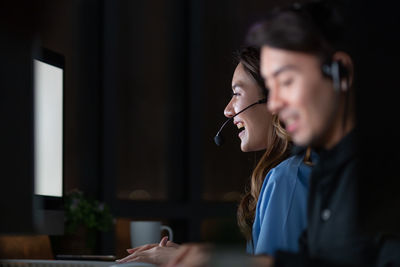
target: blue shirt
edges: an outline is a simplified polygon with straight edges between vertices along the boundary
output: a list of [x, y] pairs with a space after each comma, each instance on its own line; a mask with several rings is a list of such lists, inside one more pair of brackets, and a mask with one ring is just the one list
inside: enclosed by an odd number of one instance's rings
[[258, 199], [252, 232], [252, 242], [248, 242], [247, 247], [247, 252], [254, 254], [268, 254], [273, 255], [278, 250], [283, 250], [291, 252], [298, 252], [298, 240], [301, 234], [305, 230], [307, 223], [307, 205], [309, 178], [311, 171], [311, 167], [303, 163], [304, 154], [291, 156], [269, 171], [265, 179]]

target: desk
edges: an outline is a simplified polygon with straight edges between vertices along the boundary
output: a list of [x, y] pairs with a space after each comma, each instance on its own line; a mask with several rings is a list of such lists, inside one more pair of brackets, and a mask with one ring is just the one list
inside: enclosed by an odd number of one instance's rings
[[156, 265], [145, 263], [128, 263], [118, 264], [114, 262], [100, 261], [83, 261], [61, 260], [22, 260], [14, 259], [10, 260], [4, 259], [6, 260], [0, 260], [0, 267], [156, 267]]

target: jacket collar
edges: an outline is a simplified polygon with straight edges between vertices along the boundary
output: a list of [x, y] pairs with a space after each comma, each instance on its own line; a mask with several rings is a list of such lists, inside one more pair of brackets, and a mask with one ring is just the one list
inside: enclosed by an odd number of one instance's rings
[[355, 156], [356, 152], [356, 146], [355, 142], [356, 140], [355, 135], [354, 129], [341, 139], [342, 140], [332, 148], [328, 150], [326, 149], [319, 149], [315, 151], [319, 156], [319, 165], [326, 170], [334, 169], [340, 166], [348, 161]]
[[[355, 134], [355, 130], [353, 130], [341, 139], [342, 140], [332, 148], [328, 150], [327, 149], [313, 148], [313, 152], [317, 154], [317, 157], [316, 157], [318, 165], [322, 166], [328, 169], [335, 168], [341, 165], [346, 162], [354, 156], [356, 152], [356, 147], [355, 140], [356, 142]], [[291, 150], [291, 154], [294, 155], [303, 154], [307, 148], [303, 146], [293, 146]]]

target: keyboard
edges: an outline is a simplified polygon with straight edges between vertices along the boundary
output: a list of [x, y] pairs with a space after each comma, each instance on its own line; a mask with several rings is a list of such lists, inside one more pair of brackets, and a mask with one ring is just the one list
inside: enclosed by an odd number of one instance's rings
[[84, 260], [86, 261], [77, 260], [79, 261], [69, 260], [20, 260], [12, 259], [14, 260], [8, 259], [10, 260], [0, 260], [0, 267], [153, 267], [157, 266], [152, 264], [146, 263], [127, 263], [117, 264], [116, 262], [98, 261], [92, 261]]

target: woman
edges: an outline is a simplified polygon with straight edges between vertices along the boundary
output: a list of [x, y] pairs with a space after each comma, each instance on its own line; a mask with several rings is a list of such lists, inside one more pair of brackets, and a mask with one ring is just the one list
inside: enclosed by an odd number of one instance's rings
[[[268, 95], [259, 71], [259, 50], [251, 47], [245, 47], [237, 53], [237, 66], [233, 75], [232, 82], [233, 95], [224, 112], [226, 117], [233, 118], [233, 122], [239, 130], [239, 137], [241, 141], [241, 150], [245, 152], [266, 150], [252, 174], [249, 190], [245, 194], [240, 203], [237, 214], [239, 227], [248, 241], [247, 251], [252, 254], [274, 254], [277, 249], [283, 249], [295, 252], [298, 248], [298, 240], [300, 233], [306, 228], [306, 207], [309, 175], [311, 170], [310, 164], [305, 164], [304, 155], [290, 156], [291, 143], [287, 134], [276, 116], [271, 114], [268, 110], [266, 102]], [[176, 250], [179, 246], [173, 243], [167, 243], [164, 237], [159, 244], [152, 244], [134, 249], [133, 253], [119, 262], [136, 261], [141, 261], [161, 264], [166, 262], [173, 257]], [[250, 108], [253, 103], [258, 103]], [[305, 157], [309, 160], [309, 154]]]
[[291, 251], [297, 251], [299, 234], [306, 228], [306, 208], [308, 184], [308, 180], [311, 169], [308, 165], [304, 164], [304, 154], [296, 156], [289, 157], [291, 145], [288, 135], [280, 123], [276, 115], [272, 115], [268, 110], [267, 103], [262, 103], [238, 114], [242, 110], [254, 102], [268, 97], [268, 92], [260, 75], [259, 68], [259, 50], [251, 47], [247, 47], [238, 52], [237, 58], [239, 62], [233, 75], [232, 84], [233, 95], [224, 112], [225, 116], [229, 118], [235, 116], [233, 121], [240, 131], [238, 136], [241, 140], [241, 150], [245, 152], [265, 150], [264, 154], [254, 170], [251, 178], [250, 187], [242, 199], [238, 209], [238, 225], [248, 241], [247, 249], [249, 253], [258, 254], [273, 254], [278, 249], [285, 248]]

